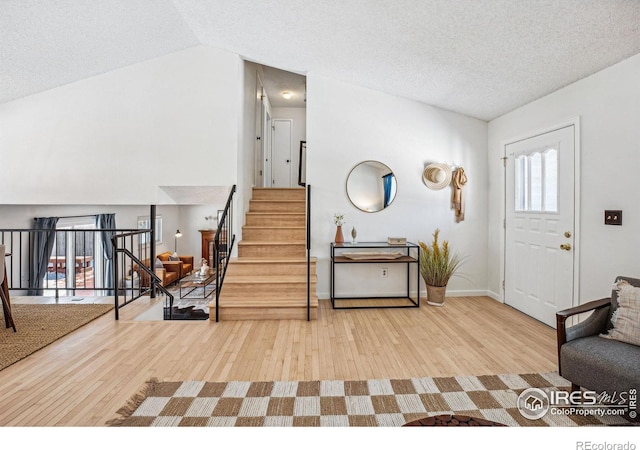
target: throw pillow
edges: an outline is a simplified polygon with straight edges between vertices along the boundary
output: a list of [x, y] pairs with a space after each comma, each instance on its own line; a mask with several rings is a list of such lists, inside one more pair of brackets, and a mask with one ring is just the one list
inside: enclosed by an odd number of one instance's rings
[[156, 258], [155, 264], [155, 268], [157, 269], [161, 269], [165, 267], [164, 266], [162, 262], [159, 258]]
[[177, 253], [178, 252], [174, 252], [169, 258], [170, 261], [180, 261], [180, 259]]
[[618, 307], [615, 312], [614, 327], [606, 334], [599, 335], [605, 338], [612, 339], [640, 346], [640, 288], [634, 286], [623, 280], [617, 283], [618, 291]]

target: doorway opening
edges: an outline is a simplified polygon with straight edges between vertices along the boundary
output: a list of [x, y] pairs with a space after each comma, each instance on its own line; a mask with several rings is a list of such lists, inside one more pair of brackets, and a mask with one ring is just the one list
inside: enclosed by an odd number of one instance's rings
[[[306, 162], [305, 158], [301, 159], [299, 149], [302, 142], [306, 142], [306, 76], [263, 65], [257, 68], [255, 116], [256, 117], [255, 128], [256, 135], [255, 158], [256, 166], [254, 184], [261, 187], [297, 187], [301, 164]], [[306, 167], [302, 171], [306, 173]]]
[[102, 244], [100, 239], [96, 239], [93, 231], [83, 232], [83, 230], [96, 230], [95, 216], [82, 216], [75, 218], [62, 218], [57, 222], [52, 254], [49, 260], [47, 270], [42, 283], [44, 296], [54, 296], [58, 295], [69, 296], [93, 295], [94, 286], [103, 286], [102, 258], [95, 258], [95, 255], [102, 255]]

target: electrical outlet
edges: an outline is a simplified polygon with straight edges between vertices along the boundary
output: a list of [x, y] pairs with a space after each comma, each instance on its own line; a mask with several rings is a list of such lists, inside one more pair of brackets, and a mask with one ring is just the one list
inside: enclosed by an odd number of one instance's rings
[[388, 275], [388, 269], [386, 268], [382, 268], [380, 274], [380, 275], [382, 278], [386, 278]]

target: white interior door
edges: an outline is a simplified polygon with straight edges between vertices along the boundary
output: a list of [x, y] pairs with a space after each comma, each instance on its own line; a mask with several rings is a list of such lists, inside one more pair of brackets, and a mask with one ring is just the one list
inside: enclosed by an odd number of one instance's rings
[[255, 165], [254, 182], [255, 186], [262, 187], [264, 186], [264, 174], [263, 161], [265, 160], [264, 129], [265, 106], [264, 101], [265, 96], [262, 82], [259, 75], [257, 73], [256, 80], [255, 115], [255, 128], [256, 132], [255, 149]]
[[264, 146], [263, 151], [263, 164], [262, 164], [264, 176], [263, 177], [263, 183], [259, 186], [266, 187], [272, 187], [272, 156], [271, 131], [272, 129], [270, 113], [265, 109], [264, 114], [264, 125], [263, 142]]
[[292, 145], [291, 141], [292, 125], [292, 120], [288, 119], [272, 119], [272, 130], [273, 134], [272, 139], [272, 187], [291, 187], [291, 166], [292, 168], [291, 159]]
[[566, 127], [505, 145], [506, 167], [505, 275], [504, 284], [505, 303], [512, 306], [554, 328], [556, 311], [572, 306], [574, 294], [575, 232], [575, 125]]

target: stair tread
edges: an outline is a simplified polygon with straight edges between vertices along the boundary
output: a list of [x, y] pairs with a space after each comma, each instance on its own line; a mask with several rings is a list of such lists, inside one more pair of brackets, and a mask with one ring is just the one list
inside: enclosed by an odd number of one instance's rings
[[303, 225], [245, 225], [241, 228], [246, 229], [299, 229], [303, 229], [307, 228]]
[[249, 241], [243, 240], [238, 243], [238, 245], [273, 245], [277, 246], [288, 245], [306, 245], [306, 240], [298, 241], [293, 241], [289, 240], [285, 241]]
[[307, 200], [299, 199], [284, 199], [275, 198], [271, 199], [252, 199], [249, 201], [254, 202], [260, 202], [260, 203], [264, 202], [268, 202], [289, 203], [305, 203], [306, 201]]
[[[251, 307], [268, 308], [302, 307], [306, 307], [307, 303], [306, 298], [294, 299], [268, 299], [268, 303], [263, 299], [250, 298], [242, 299], [234, 299], [230, 302], [226, 302], [222, 297], [219, 304], [219, 308], [247, 308]], [[318, 299], [312, 296], [310, 299], [310, 306], [313, 308], [318, 307]], [[215, 308], [215, 300], [209, 304], [209, 308]]]
[[[307, 263], [307, 257], [281, 257], [273, 256], [271, 257], [240, 257], [242, 258], [234, 257], [230, 258], [229, 263], [267, 263], [271, 262], [276, 263], [295, 263], [302, 262]], [[310, 257], [310, 262], [317, 262], [317, 257]]]
[[253, 186], [252, 189], [255, 190], [265, 190], [269, 191], [269, 190], [273, 191], [280, 190], [289, 190], [302, 191], [306, 189], [303, 187], [263, 187]]
[[276, 214], [280, 216], [303, 216], [307, 213], [301, 212], [296, 212], [284, 211], [280, 212], [276, 211], [248, 211], [244, 214], [251, 215], [262, 216], [267, 215], [271, 215]]
[[[268, 283], [306, 283], [307, 279], [307, 274], [295, 275], [234, 275], [228, 274], [225, 278], [224, 285], [235, 283], [249, 284]], [[310, 275], [310, 277], [313, 283], [316, 279], [316, 275], [314, 274]]]

